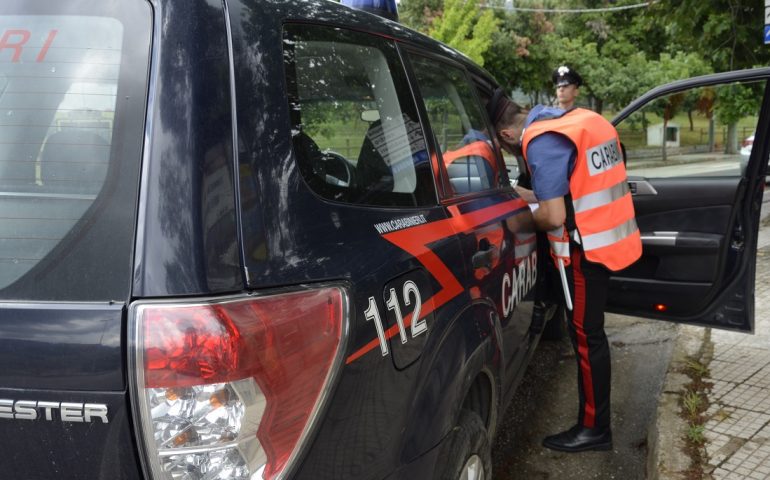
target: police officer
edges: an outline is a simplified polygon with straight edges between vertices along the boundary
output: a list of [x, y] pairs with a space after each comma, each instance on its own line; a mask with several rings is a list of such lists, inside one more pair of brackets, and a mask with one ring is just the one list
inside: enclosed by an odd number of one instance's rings
[[[517, 191], [530, 203], [538, 202], [539, 207], [532, 212], [537, 228], [548, 233], [554, 263], [562, 263], [565, 280], [565, 304], [573, 306], [568, 312], [570, 334], [578, 365], [579, 412], [576, 425], [563, 432], [546, 437], [542, 443], [545, 447], [561, 451], [609, 450], [613, 447], [610, 423], [610, 349], [604, 329], [604, 315], [610, 272], [625, 268], [641, 256], [641, 241], [635, 218], [617, 133], [612, 125], [595, 112], [579, 108], [565, 109], [538, 105], [528, 113], [506, 98], [502, 98], [494, 118], [498, 136], [503, 147], [512, 154], [522, 153], [532, 178], [532, 190], [517, 187]], [[580, 80], [574, 71], [557, 69], [555, 78], [579, 84]]]
[[563, 110], [569, 110], [574, 108], [574, 103], [579, 94], [579, 89], [583, 82], [582, 77], [573, 69], [565, 65], [556, 68], [552, 74], [552, 80], [556, 90], [557, 102], [557, 106]]

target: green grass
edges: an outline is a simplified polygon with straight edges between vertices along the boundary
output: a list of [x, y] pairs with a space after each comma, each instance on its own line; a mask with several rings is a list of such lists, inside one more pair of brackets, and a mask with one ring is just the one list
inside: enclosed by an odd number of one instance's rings
[[[704, 116], [699, 114], [693, 114], [692, 127], [686, 112], [678, 115], [669, 121], [669, 125], [674, 124], [679, 125], [680, 145], [684, 146], [703, 145], [708, 143], [709, 120]], [[646, 131], [641, 124], [641, 114], [635, 113], [618, 126], [618, 131], [621, 139], [627, 148], [637, 148], [647, 146], [646, 139]], [[754, 133], [757, 121], [756, 116], [742, 118], [737, 125], [739, 143]], [[717, 145], [724, 145], [726, 137], [727, 125], [716, 120], [715, 125], [715, 136]], [[662, 117], [648, 112], [645, 116], [648, 125], [654, 125], [662, 123]]]
[[683, 398], [683, 405], [688, 416], [692, 419], [697, 419], [698, 415], [703, 404], [703, 399], [697, 392], [687, 391]]
[[685, 362], [685, 368], [696, 375], [698, 377], [703, 377], [709, 375], [709, 368], [697, 360], [692, 358], [688, 358]]
[[705, 441], [705, 429], [704, 425], [698, 424], [690, 424], [687, 433], [687, 438], [692, 442], [697, 445], [702, 445]]

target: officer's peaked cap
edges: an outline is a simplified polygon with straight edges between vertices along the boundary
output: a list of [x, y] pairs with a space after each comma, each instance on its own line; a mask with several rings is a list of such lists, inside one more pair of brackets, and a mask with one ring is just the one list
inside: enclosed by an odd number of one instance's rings
[[582, 77], [575, 70], [568, 66], [562, 65], [555, 69], [552, 74], [552, 80], [555, 86], [559, 86], [573, 84], [579, 87], [583, 84]]

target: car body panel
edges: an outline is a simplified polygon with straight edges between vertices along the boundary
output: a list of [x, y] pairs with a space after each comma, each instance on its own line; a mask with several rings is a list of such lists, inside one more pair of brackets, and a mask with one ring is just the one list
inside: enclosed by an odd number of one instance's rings
[[155, 37], [154, 68], [150, 75], [153, 89], [149, 104], [147, 138], [151, 139], [144, 153], [133, 290], [136, 297], [180, 296], [242, 290], [244, 284], [238, 251], [234, 185], [233, 137], [229, 81], [229, 58], [224, 11], [221, 4], [202, 1], [187, 2], [183, 5], [175, 1], [159, 0], [154, 3], [156, 32]]
[[[423, 49], [466, 65], [466, 60], [391, 22], [372, 22], [371, 16], [351, 10], [342, 23], [336, 7], [326, 2], [311, 2], [301, 5], [283, 3], [229, 2], [233, 39], [239, 124], [243, 237], [249, 285], [291, 284], [311, 279], [353, 279], [351, 333], [346, 364], [318, 432], [296, 474], [298, 478], [379, 478], [433, 450], [451, 429], [470, 383], [487, 364], [498, 390], [518, 364], [510, 363], [508, 373], [497, 357], [514, 350], [522, 362], [525, 357], [512, 346], [503, 351], [499, 313], [503, 274], [514, 270], [514, 244], [522, 223], [514, 219], [524, 215], [531, 219], [528, 208], [512, 191], [430, 208], [397, 208], [365, 207], [326, 201], [309, 190], [295, 167], [284, 83], [272, 81], [283, 76], [283, 59], [275, 53], [282, 43], [282, 25], [303, 23], [361, 31], [387, 39], [397, 38], [400, 46]], [[427, 333], [412, 338], [410, 309], [399, 299], [404, 315], [407, 341], [402, 343], [399, 328], [386, 304], [391, 287], [401, 297], [400, 286], [417, 274], [416, 284], [431, 284], [422, 293], [422, 317], [427, 316]], [[479, 296], [481, 280], [465, 272], [478, 248], [479, 236], [493, 238], [499, 257], [489, 289]], [[529, 318], [518, 308], [503, 319], [506, 333], [527, 352], [534, 342], [525, 339]], [[372, 321], [365, 316], [371, 297], [386, 318], [385, 333], [388, 351], [385, 356]], [[414, 218], [420, 219], [415, 226], [392, 229], [382, 227]], [[327, 233], [330, 229], [347, 232], [344, 246]], [[264, 108], [268, 116], [251, 116], [253, 108]], [[263, 126], [275, 124], [287, 126], [278, 133]], [[254, 161], [267, 155], [276, 160], [271, 163]], [[404, 353], [398, 349], [419, 349], [422, 353]], [[267, 16], [276, 23], [253, 20]], [[256, 55], [264, 60], [252, 62]]]

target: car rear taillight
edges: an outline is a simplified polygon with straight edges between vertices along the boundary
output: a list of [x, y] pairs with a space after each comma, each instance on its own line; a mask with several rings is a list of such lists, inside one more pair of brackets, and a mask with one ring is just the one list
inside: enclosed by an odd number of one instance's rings
[[132, 360], [136, 370], [133, 387], [138, 427], [141, 431], [147, 469], [154, 479], [277, 479], [290, 469], [312, 427], [343, 357], [342, 346], [346, 333], [347, 297], [342, 289], [334, 286], [266, 296], [243, 296], [218, 300], [177, 303], [137, 303], [132, 308], [132, 330], [135, 340]]

